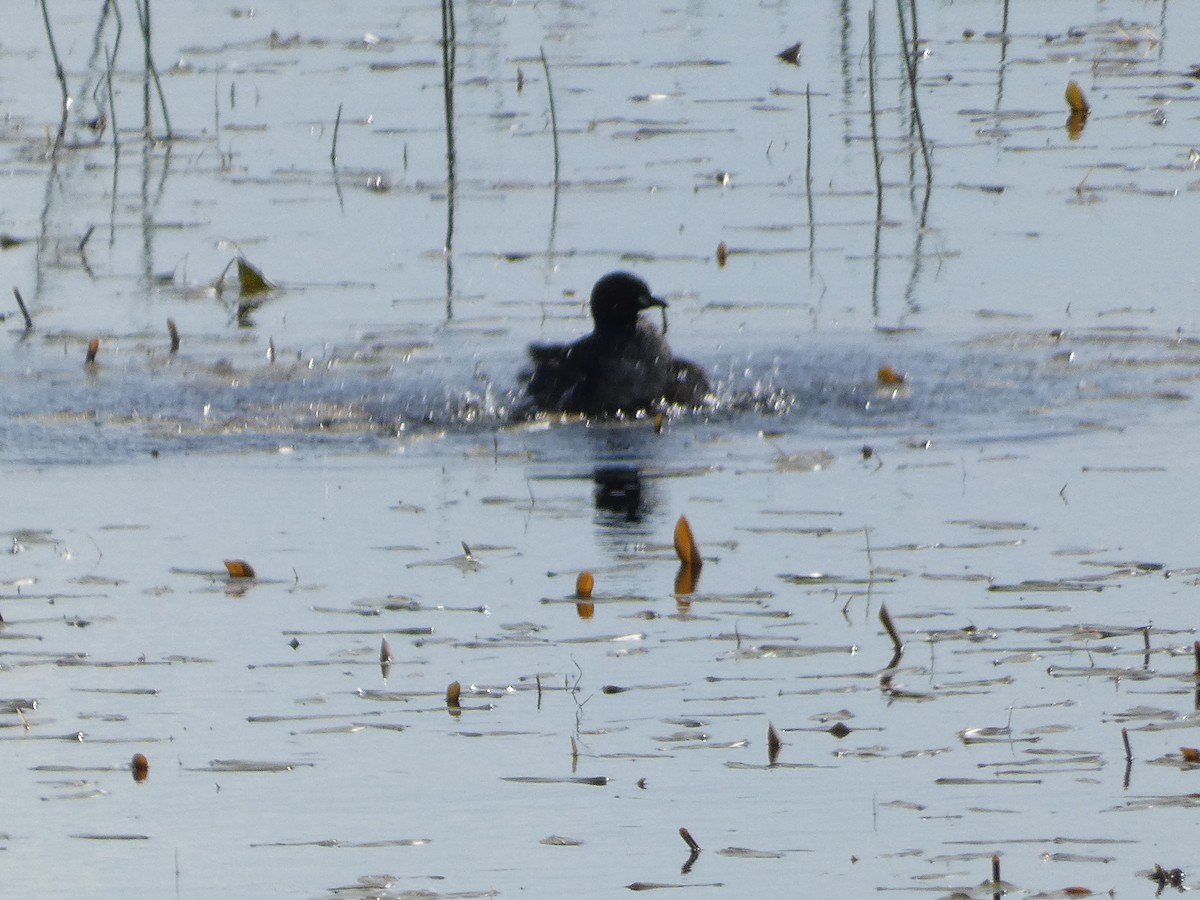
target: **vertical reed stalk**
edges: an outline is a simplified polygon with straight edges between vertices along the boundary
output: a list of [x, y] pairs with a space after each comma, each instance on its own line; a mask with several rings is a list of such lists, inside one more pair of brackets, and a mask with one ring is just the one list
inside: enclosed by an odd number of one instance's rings
[[900, 35], [902, 57], [904, 64], [904, 69], [910, 97], [910, 108], [916, 128], [926, 174], [926, 189], [928, 195], [932, 182], [932, 170], [930, 153], [926, 139], [919, 104], [917, 89], [917, 68], [915, 55], [919, 40], [916, 24], [916, 0], [909, 0], [911, 14], [912, 30], [911, 35], [906, 28], [903, 0], [896, 0]]
[[160, 102], [160, 107], [163, 117], [167, 140], [172, 140], [173, 132], [166, 103], [159, 76], [152, 54], [152, 34], [150, 0], [134, 0], [144, 44], [143, 102], [144, 116], [144, 126], [147, 138], [152, 136], [150, 113], [150, 84], [152, 80]]
[[881, 169], [882, 163], [878, 136], [875, 76], [876, 66], [876, 34], [875, 11], [873, 7], [868, 13], [868, 80], [870, 127], [876, 189], [876, 215], [878, 220], [882, 216], [883, 196], [883, 186]]
[[553, 142], [554, 178], [555, 187], [560, 183], [560, 162], [559, 139], [556, 111], [551, 75], [547, 59], [543, 48], [539, 48], [541, 61], [545, 76], [547, 89]]
[[449, 321], [453, 316], [453, 245], [456, 181], [456, 154], [454, 134], [454, 85], [456, 61], [456, 40], [454, 14], [454, 0], [441, 0], [443, 91], [446, 140], [447, 184], [447, 221], [444, 248], [446, 267], [446, 317]]
[[805, 96], [806, 106], [806, 142], [805, 181], [809, 228], [809, 242], [810, 268], [815, 244], [815, 226], [813, 188], [812, 157], [813, 143], [811, 93], [810, 86], [806, 84]]
[[118, 128], [115, 111], [115, 101], [112, 80], [112, 74], [113, 54], [106, 45], [105, 52], [106, 71], [105, 76], [107, 95], [109, 124], [111, 129], [114, 158], [114, 178], [119, 162], [120, 152], [118, 134]]
[[64, 71], [57, 51], [47, 7], [46, 0], [40, 0], [40, 6], [45, 29], [55, 69], [55, 75], [60, 87], [61, 97], [61, 113], [59, 127], [53, 147], [53, 152], [56, 153], [64, 139], [70, 103], [70, 99]]
[[343, 108], [343, 104], [339, 103], [335, 120], [335, 125], [333, 131], [332, 144], [330, 156], [331, 165], [336, 167], [337, 161], [337, 143], [341, 117]]

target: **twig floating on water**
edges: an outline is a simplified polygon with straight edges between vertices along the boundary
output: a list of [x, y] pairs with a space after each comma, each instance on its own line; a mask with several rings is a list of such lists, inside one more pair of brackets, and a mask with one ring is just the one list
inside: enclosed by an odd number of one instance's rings
[[701, 849], [700, 845], [696, 842], [686, 827], [682, 827], [678, 830], [680, 835], [693, 853], [698, 853]]

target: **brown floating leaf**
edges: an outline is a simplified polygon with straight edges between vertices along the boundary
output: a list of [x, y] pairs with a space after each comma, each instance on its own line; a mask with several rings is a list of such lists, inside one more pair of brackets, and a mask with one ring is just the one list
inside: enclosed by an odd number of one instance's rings
[[780, 734], [772, 723], [768, 723], [767, 745], [768, 747], [768, 759], [770, 764], [775, 765], [783, 744]]
[[591, 597], [594, 585], [594, 577], [591, 572], [584, 570], [578, 575], [575, 586], [575, 590], [577, 598], [587, 599]]
[[686, 827], [682, 827], [678, 830], [680, 835], [692, 852], [699, 852], [701, 849], [700, 845], [696, 842]]
[[1090, 112], [1090, 108], [1088, 104], [1081, 88], [1076, 81], [1072, 80], [1068, 84], [1065, 93], [1065, 97], [1071, 112], [1077, 114], [1085, 116]]
[[86, 362], [89, 365], [95, 365], [97, 355], [100, 344], [99, 338], [94, 337], [89, 340], [87, 351]]
[[1200, 749], [1187, 747], [1180, 747], [1180, 751], [1185, 762], [1192, 763], [1200, 763]]
[[227, 560], [223, 561], [230, 578], [241, 578], [252, 579], [256, 577], [256, 573], [251, 565], [243, 560]]
[[800, 41], [785, 49], [777, 54], [777, 58], [789, 64], [800, 66], [800, 57], [802, 45]]
[[673, 536], [675, 552], [682, 563], [686, 566], [699, 570], [703, 562], [702, 558], [686, 516], [681, 515], [676, 523]]
[[140, 782], [145, 781], [148, 776], [148, 759], [143, 753], [135, 753], [132, 758], [131, 764], [131, 768], [134, 780]]
[[461, 684], [457, 681], [453, 681], [448, 687], [446, 693], [446, 706], [457, 709], [460, 705]]
[[237, 262], [240, 296], [246, 297], [268, 292], [273, 290], [277, 287], [264, 277], [260, 270], [251, 264], [243, 257], [239, 256]]
[[716, 260], [719, 268], [724, 268], [728, 260], [729, 252], [727, 244], [723, 241], [719, 243], [716, 252]]
[[890, 365], [882, 365], [877, 372], [877, 381], [882, 386], [895, 386], [904, 384], [906, 380], [905, 376]]

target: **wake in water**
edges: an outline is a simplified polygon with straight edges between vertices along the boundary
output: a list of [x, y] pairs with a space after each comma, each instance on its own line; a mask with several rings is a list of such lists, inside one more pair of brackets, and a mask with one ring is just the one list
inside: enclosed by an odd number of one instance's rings
[[[257, 451], [297, 446], [326, 446], [357, 450], [389, 449], [408, 439], [530, 426], [520, 383], [508, 360], [461, 359], [409, 347], [393, 351], [359, 347], [321, 359], [231, 362], [133, 353], [119, 365], [108, 360], [95, 367], [69, 366], [56, 356], [53, 370], [0, 373], [0, 457], [25, 461], [97, 461], [150, 452]], [[708, 360], [714, 389], [709, 401], [697, 410], [672, 409], [669, 414], [677, 424], [706, 424], [731, 429], [763, 429], [810, 436], [868, 434], [889, 429], [951, 433], [961, 440], [1068, 432], [1083, 418], [1119, 416], [1119, 403], [1093, 408], [1099, 400], [1125, 401], [1129, 416], [1141, 414], [1146, 399], [1168, 402], [1185, 396], [1169, 385], [1195, 378], [1200, 350], [1177, 339], [1103, 333], [1074, 338], [1078, 352], [1068, 354], [1054, 336], [1019, 334], [948, 345], [918, 339], [895, 340], [812, 337], [802, 349], [727, 353], [723, 359]], [[881, 384], [875, 373], [884, 362], [905, 374], [903, 384]], [[547, 416], [534, 420], [535, 426], [584, 421], [576, 417]]]

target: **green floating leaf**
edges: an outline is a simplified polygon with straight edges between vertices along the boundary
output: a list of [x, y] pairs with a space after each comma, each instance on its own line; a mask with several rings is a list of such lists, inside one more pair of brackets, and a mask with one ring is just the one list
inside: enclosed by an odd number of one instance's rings
[[244, 257], [238, 256], [237, 264], [240, 293], [242, 297], [254, 296], [276, 290], [276, 285], [265, 278], [261, 271], [251, 264]]

